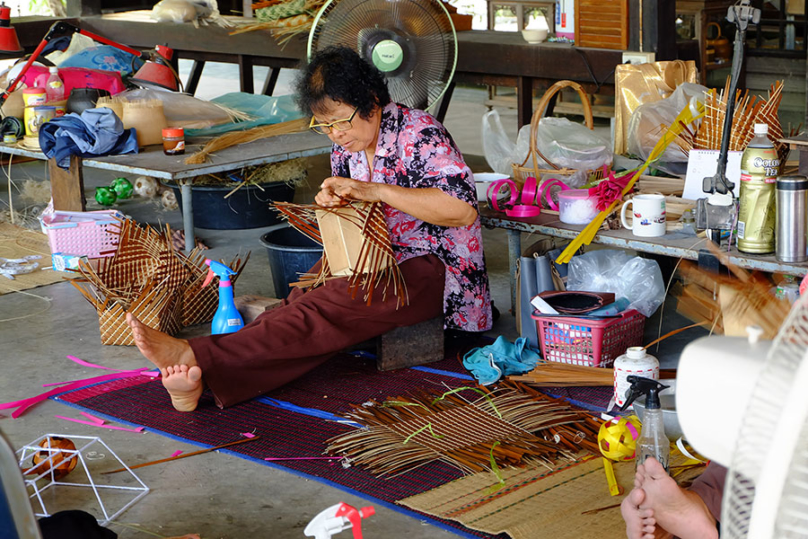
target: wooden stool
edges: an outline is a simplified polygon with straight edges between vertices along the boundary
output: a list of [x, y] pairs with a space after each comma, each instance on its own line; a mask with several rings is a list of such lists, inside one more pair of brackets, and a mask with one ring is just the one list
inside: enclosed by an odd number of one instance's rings
[[399, 327], [376, 338], [377, 362], [378, 370], [385, 371], [426, 364], [439, 361], [444, 359], [444, 340], [443, 317], [441, 316], [411, 326]]

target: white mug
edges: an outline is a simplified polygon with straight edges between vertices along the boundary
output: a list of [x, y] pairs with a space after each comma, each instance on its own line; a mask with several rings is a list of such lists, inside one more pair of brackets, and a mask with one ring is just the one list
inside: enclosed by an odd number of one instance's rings
[[[665, 235], [666, 231], [666, 205], [664, 196], [656, 194], [642, 194], [634, 197], [623, 205], [621, 212], [621, 221], [624, 227], [631, 230], [635, 236], [644, 237], [657, 237]], [[626, 212], [630, 204], [633, 206], [633, 217], [632, 226], [629, 226], [626, 220]]]

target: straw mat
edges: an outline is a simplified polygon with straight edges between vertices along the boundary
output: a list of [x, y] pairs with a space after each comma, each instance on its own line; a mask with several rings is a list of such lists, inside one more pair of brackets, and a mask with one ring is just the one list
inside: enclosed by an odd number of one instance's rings
[[62, 281], [66, 278], [70, 278], [72, 274], [68, 272], [58, 272], [51, 269], [41, 270], [51, 266], [51, 255], [47, 236], [40, 232], [28, 230], [9, 223], [0, 223], [0, 258], [11, 259], [17, 259], [33, 255], [42, 255], [41, 259], [32, 262], [39, 262], [39, 268], [28, 274], [16, 275], [13, 281], [0, 275], [0, 295], [38, 287]]
[[[505, 487], [496, 490], [497, 480], [492, 473], [479, 473], [456, 480], [432, 490], [400, 501], [401, 505], [443, 519], [454, 520], [469, 528], [491, 534], [506, 533], [514, 539], [593, 537], [600, 539], [625, 539], [625, 526], [618, 506], [589, 514], [581, 514], [587, 511], [619, 504], [624, 496], [610, 497], [601, 458], [594, 458], [587, 461], [561, 466], [553, 470], [534, 467], [502, 470]], [[615, 473], [619, 484], [628, 492], [633, 482], [634, 462], [615, 464]]]

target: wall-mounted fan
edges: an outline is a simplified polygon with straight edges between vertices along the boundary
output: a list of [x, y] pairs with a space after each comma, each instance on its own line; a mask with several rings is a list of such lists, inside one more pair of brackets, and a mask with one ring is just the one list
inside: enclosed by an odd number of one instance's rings
[[356, 51], [385, 75], [392, 99], [407, 106], [428, 109], [437, 104], [449, 85], [454, 74], [457, 57], [457, 43], [455, 29], [448, 12], [440, 0], [329, 0], [316, 15], [308, 40], [308, 58], [316, 52], [335, 45], [346, 46]]

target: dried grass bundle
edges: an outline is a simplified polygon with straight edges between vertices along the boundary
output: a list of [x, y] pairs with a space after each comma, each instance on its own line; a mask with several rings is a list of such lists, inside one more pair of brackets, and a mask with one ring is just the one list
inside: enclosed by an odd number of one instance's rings
[[262, 126], [243, 131], [232, 132], [222, 135], [211, 140], [199, 151], [191, 155], [185, 159], [185, 164], [200, 164], [206, 162], [210, 154], [236, 145], [250, 142], [261, 139], [287, 134], [305, 131], [308, 127], [310, 120], [306, 118], [299, 119], [266, 126]]
[[[355, 259], [348, 253], [350, 272], [338, 271], [334, 260], [329, 261], [329, 245], [324, 245], [324, 254], [320, 272], [316, 275], [309, 275], [291, 285], [309, 288], [321, 285], [328, 279], [338, 276], [348, 276], [352, 297], [356, 297], [360, 289], [364, 291], [364, 298], [367, 304], [371, 304], [373, 292], [376, 288], [381, 288], [384, 299], [391, 285], [399, 305], [409, 303], [406, 288], [401, 271], [397, 264], [390, 240], [386, 220], [380, 203], [356, 202], [337, 208], [326, 208], [315, 205], [303, 205], [276, 201], [273, 205], [292, 226], [318, 243], [324, 244], [324, 235], [320, 228], [323, 221], [323, 214], [331, 215], [337, 219], [326, 220], [333, 226], [349, 227], [346, 233], [338, 232], [332, 236], [352, 237], [357, 230], [361, 238], [361, 245]], [[344, 252], [353, 250], [354, 245], [334, 246]]]
[[[133, 345], [134, 341], [125, 319], [125, 314], [130, 311], [148, 326], [172, 335], [177, 333], [182, 327], [211, 320], [218, 304], [218, 289], [214, 286], [201, 288], [208, 271], [202, 253], [195, 249], [187, 258], [173, 248], [168, 227], [162, 233], [150, 227], [141, 227], [127, 218], [120, 223], [117, 252], [111, 257], [99, 259], [97, 269], [85, 262], [80, 265], [81, 278], [70, 281], [96, 309], [99, 316], [102, 343], [110, 345]], [[237, 273], [230, 279], [235, 281], [249, 258], [249, 254], [243, 261], [239, 258], [233, 260], [229, 266]]]
[[583, 449], [599, 454], [596, 435], [601, 424], [587, 413], [575, 409], [563, 400], [550, 398], [522, 384], [506, 383], [493, 392], [474, 388], [455, 389], [445, 393], [423, 392], [413, 396], [404, 396], [357, 407], [344, 417], [366, 427], [330, 439], [326, 452], [333, 455], [344, 455], [355, 464], [367, 467], [370, 472], [381, 477], [396, 477], [432, 461], [444, 461], [467, 473], [494, 471], [494, 467], [517, 466], [532, 462], [549, 466], [560, 458], [572, 460]]

